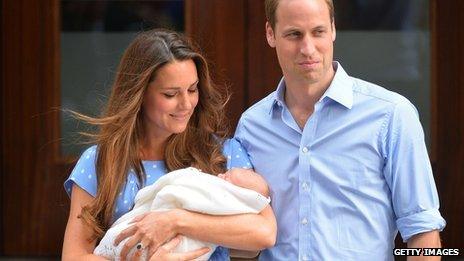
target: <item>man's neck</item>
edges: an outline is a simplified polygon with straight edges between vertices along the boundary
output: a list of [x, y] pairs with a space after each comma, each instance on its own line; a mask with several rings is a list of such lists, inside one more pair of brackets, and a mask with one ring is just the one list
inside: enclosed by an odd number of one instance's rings
[[328, 80], [311, 83], [306, 82], [302, 81], [297, 81], [290, 79], [285, 78], [286, 89], [285, 92], [285, 102], [291, 113], [293, 117], [302, 130], [308, 119], [313, 113], [315, 104], [319, 101], [330, 85], [333, 79], [334, 74], [333, 72]]
[[315, 84], [311, 84], [300, 82], [293, 82], [286, 79], [285, 82], [286, 86], [285, 95], [285, 101], [288, 107], [295, 107], [306, 108], [313, 107], [315, 103], [319, 100], [327, 89], [329, 85], [324, 85], [316, 83]]

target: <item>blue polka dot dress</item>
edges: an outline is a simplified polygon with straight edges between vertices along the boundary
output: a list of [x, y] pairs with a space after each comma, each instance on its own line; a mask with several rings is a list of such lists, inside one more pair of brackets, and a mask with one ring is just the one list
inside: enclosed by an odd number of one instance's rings
[[[97, 190], [97, 180], [95, 167], [96, 157], [98, 150], [97, 146], [93, 146], [84, 151], [69, 177], [64, 184], [64, 188], [70, 197], [74, 183], [95, 198]], [[116, 201], [116, 206], [114, 211], [113, 220], [116, 220], [133, 208], [135, 196], [141, 188], [133, 169], [131, 169], [122, 190], [119, 194]], [[223, 149], [223, 153], [227, 160], [227, 169], [236, 168], [252, 168], [247, 154], [239, 142], [234, 139], [229, 139], [224, 142]], [[146, 185], [150, 185], [163, 175], [167, 173], [167, 170], [164, 161], [142, 161], [146, 174]], [[215, 261], [224, 260], [229, 260], [229, 253], [227, 248], [221, 247], [217, 247], [210, 259]]]

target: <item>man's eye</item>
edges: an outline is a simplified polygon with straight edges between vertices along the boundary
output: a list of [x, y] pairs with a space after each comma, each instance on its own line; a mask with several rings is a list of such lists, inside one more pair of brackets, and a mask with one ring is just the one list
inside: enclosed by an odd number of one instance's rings
[[290, 37], [299, 37], [301, 34], [298, 32], [292, 32], [287, 35]]

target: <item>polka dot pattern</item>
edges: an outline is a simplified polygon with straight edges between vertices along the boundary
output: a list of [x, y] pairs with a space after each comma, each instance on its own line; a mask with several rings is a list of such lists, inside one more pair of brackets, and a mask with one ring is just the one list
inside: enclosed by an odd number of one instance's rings
[[[71, 188], [74, 183], [89, 193], [90, 195], [95, 196], [97, 191], [97, 181], [95, 168], [95, 164], [97, 152], [97, 146], [92, 146], [83, 153], [69, 177], [64, 184], [66, 192], [70, 195], [72, 191]], [[115, 212], [113, 218], [115, 220], [132, 209], [135, 197], [140, 188], [140, 185], [135, 173], [135, 170], [131, 168], [128, 175], [126, 182], [118, 196], [116, 203]], [[223, 153], [227, 160], [227, 169], [236, 168], [253, 168], [247, 154], [238, 141], [231, 139], [225, 141], [223, 148]], [[167, 172], [166, 166], [163, 161], [144, 161], [142, 162], [146, 175], [146, 182], [142, 186], [150, 185]]]

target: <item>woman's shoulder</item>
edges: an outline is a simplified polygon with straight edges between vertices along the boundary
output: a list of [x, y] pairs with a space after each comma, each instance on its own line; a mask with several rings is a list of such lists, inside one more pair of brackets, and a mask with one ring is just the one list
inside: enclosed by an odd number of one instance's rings
[[90, 194], [90, 195], [95, 196], [96, 194], [97, 181], [95, 164], [96, 160], [97, 151], [98, 147], [96, 145], [92, 145], [85, 150], [81, 155], [68, 178], [64, 183], [65, 190], [70, 196], [73, 183], [79, 186]]
[[241, 145], [239, 141], [234, 138], [229, 138], [225, 140], [224, 139], [223, 148], [223, 155], [226, 157], [227, 161], [227, 169], [230, 169], [234, 167], [245, 168], [252, 168], [252, 165], [250, 161], [246, 151]]
[[98, 148], [99, 147], [95, 144], [93, 145], [91, 145], [87, 148], [86, 148], [82, 154], [82, 155], [87, 154], [92, 154], [96, 153], [96, 152]]
[[234, 138], [225, 138], [222, 143], [223, 150], [227, 150], [234, 149], [241, 147], [240, 143]]
[[94, 165], [96, 161], [97, 153], [98, 148], [97, 145], [92, 145], [90, 146], [82, 152], [82, 153], [76, 164], [76, 168], [78, 166], [85, 166], [90, 164]]

